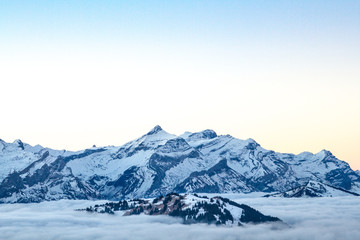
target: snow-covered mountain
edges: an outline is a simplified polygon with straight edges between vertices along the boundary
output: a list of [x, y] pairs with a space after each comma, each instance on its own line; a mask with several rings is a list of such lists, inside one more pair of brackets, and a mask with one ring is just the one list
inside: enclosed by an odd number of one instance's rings
[[39, 160], [43, 157], [53, 158], [57, 156], [61, 155], [65, 153], [65, 151], [60, 151], [44, 148], [39, 145], [34, 146], [34, 147], [22, 142], [21, 140], [16, 140], [12, 143], [7, 143], [0, 139], [0, 182], [9, 174], [13, 172], [22, 170], [28, 166], [35, 161]]
[[267, 192], [282, 191], [301, 186], [310, 180], [319, 181], [336, 187], [360, 193], [360, 176], [352, 170], [347, 163], [339, 160], [328, 151], [324, 150], [316, 154], [305, 152], [298, 155], [278, 153], [264, 149], [252, 139], [244, 140], [237, 139], [229, 135], [217, 135], [214, 131], [210, 130], [194, 133], [187, 132], [179, 136], [167, 133], [158, 125], [151, 131], [139, 138], [129, 142], [122, 146], [95, 147], [78, 152], [58, 151], [38, 146], [32, 147], [21, 142], [7, 143], [0, 141], [0, 175], [3, 179], [0, 185], [0, 202], [37, 202], [45, 200], [70, 199], [105, 199], [114, 200], [128, 198], [154, 197], [172, 192], [203, 192], [214, 193], [263, 191]]
[[359, 194], [348, 191], [340, 188], [334, 187], [329, 185], [314, 181], [309, 181], [308, 183], [285, 192], [266, 195], [264, 196], [267, 197], [281, 197], [292, 198], [297, 197], [295, 198], [306, 197], [333, 197], [354, 196], [360, 196]]
[[226, 198], [218, 197], [209, 198], [204, 196], [170, 193], [164, 197], [161, 196], [152, 200], [145, 199], [123, 200], [116, 202], [110, 202], [100, 205], [91, 206], [85, 209], [80, 209], [80, 210], [89, 212], [115, 214], [121, 214], [122, 216], [126, 216], [142, 214], [149, 215], [166, 215], [181, 218], [184, 224], [206, 223], [211, 224], [233, 226], [241, 226], [250, 223], [254, 224], [276, 222], [286, 226], [279, 218], [264, 215], [258, 211], [244, 204], [239, 204]]

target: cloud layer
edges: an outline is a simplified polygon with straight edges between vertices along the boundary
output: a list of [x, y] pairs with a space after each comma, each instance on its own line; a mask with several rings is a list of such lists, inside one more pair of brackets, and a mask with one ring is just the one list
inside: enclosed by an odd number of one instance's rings
[[270, 225], [262, 225], [242, 227], [220, 227], [204, 225], [182, 225], [178, 219], [164, 216], [138, 216], [122, 217], [117, 215], [113, 216], [73, 211], [73, 209], [85, 207], [97, 203], [90, 201], [73, 201], [63, 200], [55, 202], [46, 202], [38, 204], [22, 204], [0, 205], [0, 231], [2, 239], [139, 239], [219, 239], [321, 239], [360, 239], [360, 199], [355, 197], [345, 198], [292, 199], [266, 198], [240, 198], [232, 196], [237, 202], [248, 204], [266, 214], [281, 218], [291, 226], [289, 229], [276, 230]]

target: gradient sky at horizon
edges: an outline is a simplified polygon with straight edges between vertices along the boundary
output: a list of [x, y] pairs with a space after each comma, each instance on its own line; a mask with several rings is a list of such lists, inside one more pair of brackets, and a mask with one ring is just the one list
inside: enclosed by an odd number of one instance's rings
[[158, 124], [171, 133], [180, 134], [186, 131], [199, 131], [212, 128], [219, 134], [229, 134], [241, 139], [253, 138], [265, 148], [281, 152], [299, 153], [305, 151], [318, 152], [323, 149], [327, 149], [340, 159], [348, 162], [353, 169], [360, 169], [360, 1], [133, 1], [5, 1], [0, 1], [0, 100], [1, 104], [0, 137], [7, 142], [20, 138], [25, 142], [60, 149], [78, 150], [94, 145], [120, 145], [142, 135]]

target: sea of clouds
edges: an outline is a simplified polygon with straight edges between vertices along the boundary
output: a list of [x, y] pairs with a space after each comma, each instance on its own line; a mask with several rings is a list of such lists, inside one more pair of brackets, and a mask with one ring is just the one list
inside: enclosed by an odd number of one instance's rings
[[95, 239], [184, 239], [188, 240], [195, 239], [203, 240], [220, 239], [228, 240], [235, 239], [290, 239], [347, 240], [360, 239], [360, 197], [346, 197], [299, 199], [265, 198], [256, 197], [252, 198], [246, 198], [240, 195], [227, 195], [237, 202], [247, 204], [267, 215], [272, 215], [280, 218], [291, 227], [278, 229], [271, 225], [265, 224], [242, 227], [219, 227], [202, 224], [190, 225], [183, 225], [179, 219], [165, 216], [147, 216], [143, 215], [123, 217], [119, 215], [108, 215], [74, 211], [74, 209], [83, 208], [105, 201], [78, 201], [64, 200], [53, 202], [45, 202], [37, 204], [0, 204], [0, 239]]

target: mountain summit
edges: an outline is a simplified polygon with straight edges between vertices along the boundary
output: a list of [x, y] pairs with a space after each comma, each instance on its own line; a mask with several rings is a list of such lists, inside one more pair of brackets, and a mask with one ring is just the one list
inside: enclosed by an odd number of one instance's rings
[[322, 151], [316, 154], [305, 152], [297, 155], [280, 153], [265, 149], [252, 139], [241, 140], [228, 135], [218, 135], [212, 130], [208, 130], [192, 133], [187, 132], [180, 137], [166, 132], [160, 126], [156, 126], [150, 131], [141, 137], [127, 143], [121, 146], [95, 147], [76, 152], [66, 151], [60, 151], [42, 147], [38, 145], [33, 147], [25, 143], [20, 142], [8, 143], [0, 140], [0, 202], [38, 202], [46, 200], [71, 199], [104, 199], [113, 200], [159, 196], [173, 192], [184, 193], [220, 193], [241, 192], [246, 193], [258, 191], [265, 192], [282, 192], [299, 187], [311, 181], [316, 181], [349, 191], [360, 193], [360, 175], [352, 170], [347, 163], [339, 160], [328, 151]]
[[147, 135], [150, 135], [155, 134], [161, 131], [163, 131], [163, 129], [158, 125], [156, 125], [153, 129], [148, 132]]

